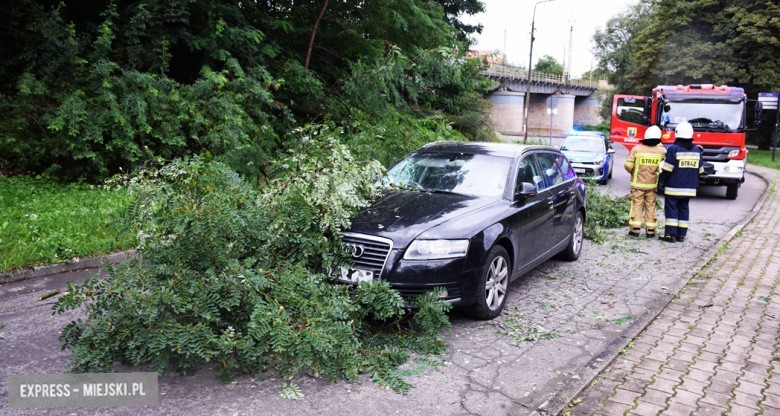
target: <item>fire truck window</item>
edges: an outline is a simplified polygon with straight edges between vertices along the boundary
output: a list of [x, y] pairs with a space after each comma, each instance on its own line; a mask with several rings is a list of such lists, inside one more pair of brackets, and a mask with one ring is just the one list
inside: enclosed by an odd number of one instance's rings
[[640, 99], [630, 103], [625, 101], [625, 99], [619, 98], [617, 104], [616, 115], [620, 120], [636, 124], [644, 124], [644, 114], [643, 103]]

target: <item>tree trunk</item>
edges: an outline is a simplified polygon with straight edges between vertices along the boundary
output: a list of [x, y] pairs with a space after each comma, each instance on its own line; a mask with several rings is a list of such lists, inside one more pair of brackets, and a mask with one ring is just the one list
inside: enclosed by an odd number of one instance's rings
[[328, 2], [330, 0], [324, 0], [322, 8], [317, 18], [314, 23], [306, 55], [305, 64], [305, 68], [308, 69], [309, 67], [310, 60], [314, 42], [317, 30], [320, 22], [327, 8]]

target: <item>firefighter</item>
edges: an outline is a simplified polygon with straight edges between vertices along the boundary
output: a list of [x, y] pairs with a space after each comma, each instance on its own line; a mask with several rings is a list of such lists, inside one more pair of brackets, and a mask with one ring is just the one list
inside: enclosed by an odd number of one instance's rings
[[642, 144], [633, 147], [624, 164], [625, 169], [631, 174], [630, 191], [632, 202], [629, 221], [629, 237], [639, 237], [642, 225], [643, 213], [645, 222], [647, 238], [656, 238], [657, 218], [655, 205], [659, 174], [659, 168], [664, 159], [667, 150], [661, 145], [661, 129], [657, 126], [651, 126], [646, 130]]
[[693, 144], [693, 127], [687, 122], [680, 122], [675, 129], [675, 142], [667, 150], [665, 159], [661, 166], [661, 171], [659, 181], [659, 192], [663, 191], [665, 196], [664, 211], [666, 223], [664, 236], [662, 240], [668, 242], [681, 242], [685, 240], [689, 224], [689, 202], [691, 198], [696, 196], [699, 180], [699, 176], [703, 170], [701, 149]]

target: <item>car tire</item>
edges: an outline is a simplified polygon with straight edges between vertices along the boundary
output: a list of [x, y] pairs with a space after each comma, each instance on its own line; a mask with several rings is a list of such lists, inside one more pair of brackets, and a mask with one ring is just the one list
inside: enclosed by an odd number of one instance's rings
[[738, 194], [739, 187], [739, 183], [731, 183], [727, 184], [726, 194], [726, 198], [731, 200], [735, 200], [737, 198]]
[[505, 305], [508, 294], [508, 289], [511, 272], [511, 265], [507, 251], [502, 246], [494, 246], [488, 253], [477, 288], [477, 296], [473, 305], [471, 305], [467, 311], [470, 316], [476, 319], [485, 320], [493, 319], [500, 314]]
[[560, 254], [560, 258], [569, 261], [575, 261], [579, 258], [582, 248], [584, 236], [584, 217], [581, 212], [577, 212], [572, 231], [571, 238], [567, 246]]

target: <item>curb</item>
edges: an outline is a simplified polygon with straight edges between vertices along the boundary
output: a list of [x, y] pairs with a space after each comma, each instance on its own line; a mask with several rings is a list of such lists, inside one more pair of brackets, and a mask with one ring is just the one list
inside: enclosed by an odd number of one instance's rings
[[120, 263], [135, 255], [135, 249], [102, 256], [98, 256], [85, 259], [75, 259], [69, 262], [55, 264], [53, 265], [28, 267], [8, 273], [4, 273], [0, 274], [0, 284], [10, 283], [35, 278], [44, 277], [59, 273], [79, 271], [99, 268], [104, 264], [115, 264]]
[[[596, 355], [583, 367], [584, 371], [576, 374], [579, 378], [577, 382], [567, 381], [561, 390], [564, 394], [559, 397], [555, 397], [544, 403], [531, 414], [536, 415], [558, 415], [563, 413], [574, 398], [592, 383], [594, 379], [618, 358], [622, 349], [640, 333], [652, 323], [677, 296], [680, 289], [684, 288], [699, 272], [717, 257], [719, 251], [729, 243], [755, 216], [762, 208], [768, 197], [768, 193], [764, 192], [750, 212], [703, 255], [687, 274], [682, 276], [684, 283], [676, 293], [669, 293], [668, 299], [660, 299], [653, 310], [653, 313], [635, 321], [617, 338]], [[770, 182], [758, 173], [751, 171], [745, 172], [762, 181], [768, 189]]]

